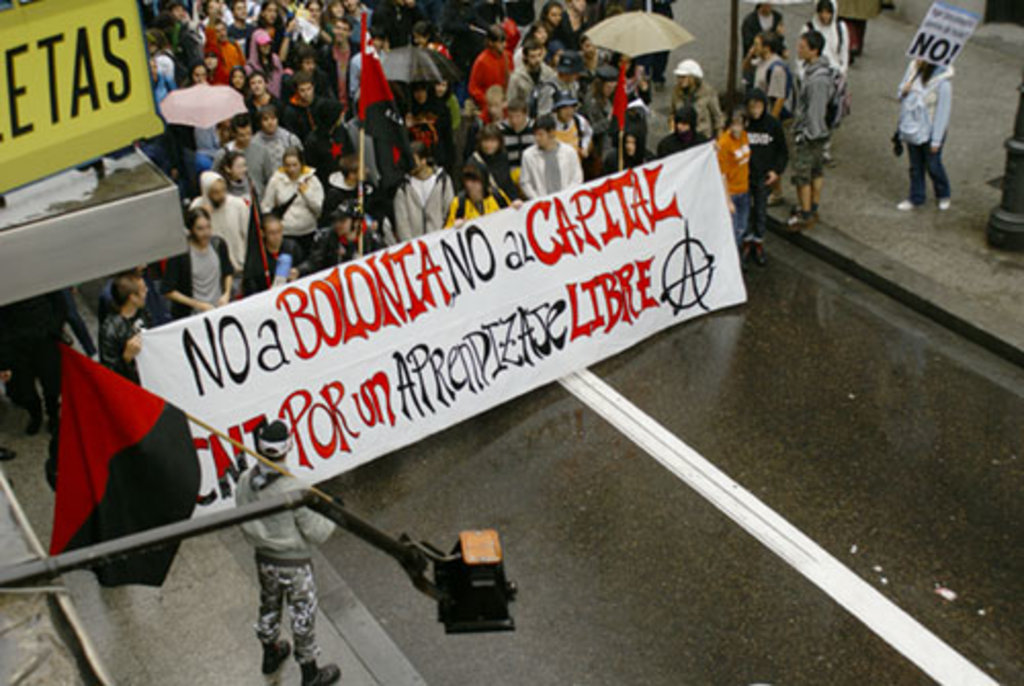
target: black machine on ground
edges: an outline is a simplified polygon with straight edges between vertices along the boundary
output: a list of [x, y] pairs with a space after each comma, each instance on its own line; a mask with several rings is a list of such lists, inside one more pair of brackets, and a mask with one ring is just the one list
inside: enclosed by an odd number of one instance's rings
[[415, 541], [406, 535], [396, 538], [382, 531], [353, 513], [337, 498], [308, 490], [296, 490], [270, 499], [192, 520], [179, 522], [46, 558], [0, 568], [0, 587], [23, 585], [58, 576], [68, 571], [108, 564], [128, 556], [286, 510], [308, 507], [324, 515], [354, 535], [390, 556], [400, 563], [417, 589], [437, 601], [439, 621], [444, 624], [447, 633], [514, 631], [515, 625], [508, 606], [516, 597], [517, 587], [506, 578], [498, 533], [492, 530], [463, 532], [451, 553], [446, 554], [428, 543]]

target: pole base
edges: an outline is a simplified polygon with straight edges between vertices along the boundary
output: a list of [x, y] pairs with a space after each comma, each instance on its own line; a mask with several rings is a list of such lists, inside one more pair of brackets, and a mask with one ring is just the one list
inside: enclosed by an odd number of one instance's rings
[[990, 246], [1000, 249], [1011, 250], [1024, 250], [1024, 214], [1011, 213], [1001, 208], [997, 208], [991, 213], [987, 228], [987, 239]]

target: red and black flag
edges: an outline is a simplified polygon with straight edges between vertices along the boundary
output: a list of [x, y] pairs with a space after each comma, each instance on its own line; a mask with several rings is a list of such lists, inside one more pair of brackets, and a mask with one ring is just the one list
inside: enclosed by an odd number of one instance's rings
[[366, 133], [373, 138], [375, 158], [383, 189], [389, 189], [398, 185], [411, 167], [412, 158], [408, 133], [402, 116], [399, 112], [379, 58], [375, 50], [368, 43], [366, 20], [364, 15], [362, 26], [359, 113]]
[[[62, 408], [59, 435], [58, 475], [54, 523], [50, 553], [55, 554], [109, 540], [192, 517], [200, 484], [200, 469], [186, 415], [160, 398], [67, 347], [62, 345]], [[133, 584], [162, 585], [178, 548], [177, 544], [135, 555], [95, 568], [101, 585], [110, 586]]]

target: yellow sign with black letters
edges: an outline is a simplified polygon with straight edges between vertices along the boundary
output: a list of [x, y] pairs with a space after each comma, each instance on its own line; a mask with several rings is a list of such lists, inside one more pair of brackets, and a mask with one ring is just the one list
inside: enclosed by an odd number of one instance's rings
[[156, 111], [142, 25], [136, 0], [0, 0], [0, 194], [123, 147], [138, 139], [158, 134], [164, 129]]

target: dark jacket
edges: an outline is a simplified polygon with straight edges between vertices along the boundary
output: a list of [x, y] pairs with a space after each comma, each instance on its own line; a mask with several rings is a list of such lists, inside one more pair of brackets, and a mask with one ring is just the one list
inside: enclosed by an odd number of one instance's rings
[[344, 107], [336, 100], [321, 99], [314, 103], [313, 116], [316, 128], [304, 141], [304, 155], [306, 164], [314, 168], [323, 188], [328, 188], [328, 180], [332, 173], [337, 171], [337, 160], [343, 155], [355, 153], [356, 149], [341, 119]]
[[411, 43], [413, 25], [424, 18], [417, 7], [407, 7], [398, 0], [382, 0], [372, 14], [371, 23], [372, 27], [382, 29], [386, 35], [390, 49], [406, 46]]
[[294, 134], [300, 141], [304, 141], [312, 133], [316, 126], [313, 114], [320, 102], [320, 97], [315, 98], [313, 103], [309, 106], [302, 104], [297, 97], [292, 97], [286, 106], [281, 122], [282, 126], [288, 131]]
[[143, 328], [147, 328], [150, 324], [148, 312], [144, 307], [128, 320], [119, 313], [112, 313], [106, 317], [100, 327], [99, 334], [99, 350], [100, 360], [102, 364], [127, 379], [137, 384], [139, 383], [139, 376], [136, 361], [125, 362], [123, 355], [127, 342]]
[[681, 120], [690, 123], [690, 130], [686, 136], [680, 136], [674, 131], [663, 138], [658, 144], [656, 158], [662, 158], [683, 151], [700, 144], [706, 143], [708, 139], [696, 130], [697, 115], [695, 109], [689, 105], [684, 105]]
[[[187, 246], [185, 252], [169, 259], [161, 286], [161, 292], [165, 295], [171, 292], [176, 291], [188, 297], [192, 297], [193, 293], [192, 270], [190, 252]], [[221, 279], [233, 273], [233, 268], [225, 242], [217, 236], [211, 238], [211, 246], [216, 250], [220, 263]], [[189, 307], [176, 302], [171, 302], [171, 309], [172, 317], [176, 319], [186, 317], [192, 314], [193, 310]]]
[[751, 152], [750, 167], [750, 182], [752, 186], [763, 185], [765, 178], [770, 171], [774, 171], [778, 176], [782, 175], [788, 163], [788, 150], [782, 125], [768, 111], [767, 96], [759, 89], [755, 89], [748, 95], [748, 100], [758, 100], [764, 103], [765, 111], [759, 119], [749, 119], [747, 130]]
[[[358, 246], [354, 243], [343, 242], [331, 227], [318, 229], [309, 258], [297, 267], [302, 276], [352, 261], [357, 258]], [[384, 244], [378, 231], [367, 231], [363, 239], [363, 253], [368, 254], [384, 248]]]
[[268, 277], [272, 284], [274, 278], [279, 256], [283, 254], [291, 255], [293, 268], [298, 268], [303, 261], [305, 256], [298, 244], [292, 239], [285, 237], [278, 253], [274, 254], [269, 251], [265, 251], [267, 263], [264, 271], [262, 256], [257, 255], [252, 259], [247, 260], [243, 277], [243, 294], [248, 295], [266, 290], [268, 286]]
[[63, 325], [67, 317], [65, 301], [61, 293], [57, 292], [37, 296], [0, 307], [0, 370], [10, 370], [19, 363], [32, 358], [33, 349], [42, 344], [49, 344], [61, 340]]
[[[742, 49], [744, 57], [748, 53], [757, 35], [763, 32], [756, 8], [746, 16], [743, 21], [741, 27]], [[778, 11], [773, 9], [771, 31], [776, 31], [779, 25], [783, 20], [782, 14]]]
[[468, 77], [475, 59], [484, 48], [485, 44], [484, 36], [487, 28], [487, 23], [479, 14], [471, 0], [447, 0], [442, 17], [442, 32], [452, 55], [452, 60], [464, 76]]

